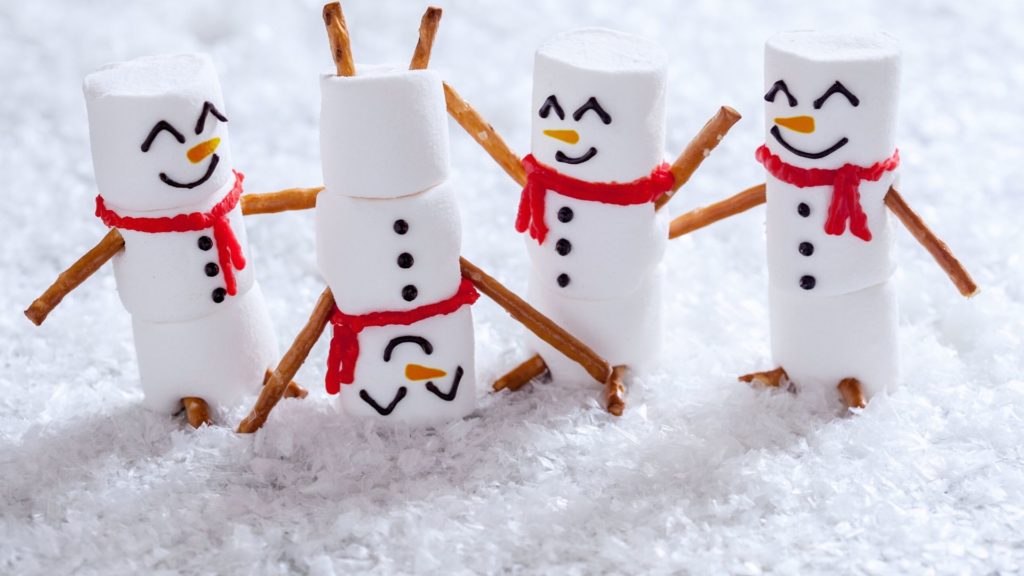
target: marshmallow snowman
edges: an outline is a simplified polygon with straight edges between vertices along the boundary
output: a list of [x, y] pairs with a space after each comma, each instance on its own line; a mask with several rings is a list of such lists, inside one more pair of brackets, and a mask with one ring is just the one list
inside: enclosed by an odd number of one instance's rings
[[[611, 363], [637, 369], [649, 368], [658, 355], [660, 336], [661, 261], [668, 238], [666, 215], [657, 213], [653, 201], [672, 184], [664, 164], [666, 56], [660, 48], [639, 37], [604, 29], [581, 29], [557, 35], [536, 50], [532, 107], [531, 155], [524, 160], [528, 175], [516, 228], [529, 232], [525, 238], [531, 263], [528, 299], [542, 312], [576, 335]], [[589, 380], [585, 372], [533, 336], [530, 340], [556, 380]]]
[[791, 32], [778, 35], [767, 43], [765, 55], [766, 144], [758, 152], [758, 159], [766, 166], [767, 234], [772, 352], [775, 361], [799, 388], [834, 391], [839, 381], [856, 378], [866, 398], [895, 386], [898, 379], [897, 307], [891, 278], [894, 268], [892, 256], [893, 232], [884, 198], [896, 179], [895, 126], [899, 87], [900, 51], [895, 40], [884, 34], [835, 34], [816, 32]]
[[463, 417], [474, 410], [476, 398], [472, 304], [477, 294], [460, 273], [461, 227], [454, 189], [449, 184], [449, 139], [441, 79], [432, 71], [361, 65], [357, 76], [322, 76], [321, 151], [325, 187], [316, 200], [316, 237], [319, 268], [334, 296], [337, 309], [331, 320], [334, 329], [328, 368], [328, 393], [340, 393], [341, 408], [349, 415], [425, 426]]
[[145, 405], [157, 411], [174, 412], [181, 408], [181, 398], [198, 397], [213, 405], [231, 406], [258, 389], [277, 357], [277, 345], [260, 289], [253, 275], [240, 205], [242, 176], [232, 170], [225, 108], [213, 62], [201, 55], [147, 57], [109, 65], [87, 76], [84, 82], [95, 175], [100, 194], [97, 200], [97, 215], [120, 231], [126, 248], [113, 258], [119, 296], [131, 315]]

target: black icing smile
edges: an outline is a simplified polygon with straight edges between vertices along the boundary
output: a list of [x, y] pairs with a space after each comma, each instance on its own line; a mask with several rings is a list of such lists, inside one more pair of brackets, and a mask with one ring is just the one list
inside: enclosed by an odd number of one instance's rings
[[450, 402], [454, 400], [457, 395], [459, 386], [464, 373], [463, 367], [459, 366], [453, 378], [453, 382], [448, 393], [442, 393], [438, 387], [431, 381], [426, 382], [426, 389], [443, 400]]
[[796, 148], [784, 140], [777, 125], [771, 128], [770, 133], [782, 146], [792, 153], [804, 158], [813, 159], [819, 159], [830, 155], [844, 146], [849, 142], [848, 138], [844, 137], [828, 148], [819, 152], [807, 152]]
[[584, 163], [596, 156], [598, 151], [595, 147], [590, 147], [586, 153], [578, 157], [570, 157], [561, 151], [557, 151], [555, 157], [558, 162], [576, 165]]
[[207, 181], [213, 174], [219, 162], [219, 157], [217, 154], [213, 154], [204, 175], [197, 180], [189, 183], [181, 183], [174, 180], [169, 177], [163, 172], [159, 174], [160, 180], [170, 186], [178, 188], [191, 189], [201, 185]]

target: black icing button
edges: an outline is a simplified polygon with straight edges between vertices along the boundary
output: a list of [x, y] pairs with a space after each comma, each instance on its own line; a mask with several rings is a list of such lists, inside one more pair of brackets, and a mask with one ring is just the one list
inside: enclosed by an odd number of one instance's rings
[[205, 273], [208, 277], [214, 277], [218, 275], [220, 271], [218, 264], [211, 262], [206, 264], [204, 269]]
[[409, 226], [407, 222], [403, 219], [397, 219], [393, 225], [393, 229], [397, 234], [402, 235], [406, 234], [408, 232]]
[[212, 300], [216, 303], [220, 303], [224, 301], [226, 295], [226, 291], [223, 287], [219, 287], [212, 291]]
[[814, 252], [814, 247], [812, 243], [804, 241], [800, 243], [798, 247], [799, 253], [805, 256], [811, 256]]
[[798, 214], [803, 217], [808, 217], [811, 212], [809, 205], [802, 202], [798, 205], [797, 210]]
[[802, 289], [808, 290], [812, 290], [816, 284], [816, 279], [812, 276], [806, 275], [801, 277], [800, 281], [800, 285]]
[[414, 263], [414, 259], [412, 255], [408, 253], [401, 253], [397, 259], [397, 263], [400, 268], [407, 269], [412, 267]]
[[572, 249], [572, 245], [570, 241], [564, 238], [561, 238], [556, 242], [555, 249], [558, 254], [562, 256], [566, 256], [570, 253]]
[[563, 273], [557, 277], [557, 282], [559, 286], [564, 288], [570, 284], [570, 278], [567, 274]]
[[205, 235], [198, 238], [198, 246], [200, 250], [206, 251], [210, 250], [213, 246], [213, 242], [211, 238]]
[[418, 295], [418, 291], [416, 287], [412, 285], [406, 285], [402, 290], [402, 295], [403, 299], [410, 302], [416, 299]]
[[559, 208], [557, 215], [558, 220], [563, 223], [568, 223], [573, 219], [574, 215], [573, 210], [567, 206]]

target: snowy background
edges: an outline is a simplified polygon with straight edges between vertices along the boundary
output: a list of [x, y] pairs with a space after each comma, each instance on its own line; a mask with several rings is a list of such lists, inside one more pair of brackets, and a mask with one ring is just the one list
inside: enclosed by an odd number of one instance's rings
[[[763, 173], [751, 156], [762, 137], [762, 42], [776, 30], [836, 27], [889, 30], [905, 42], [901, 134], [904, 195], [969, 266], [983, 290], [973, 301], [963, 300], [925, 252], [903, 231], [898, 241], [905, 373], [901, 389], [852, 418], [783, 392], [756, 391], [734, 381], [738, 373], [769, 367], [762, 210], [757, 210], [669, 245], [665, 368], [633, 384], [626, 415], [616, 420], [601, 409], [597, 388], [535, 384], [514, 395], [480, 392], [478, 414], [435, 431], [386, 429], [344, 420], [322, 390], [325, 338], [298, 376], [313, 392], [307, 401], [282, 403], [259, 435], [239, 437], [223, 426], [194, 430], [140, 408], [129, 318], [118, 301], [109, 266], [67, 299], [42, 328], [34, 328], [20, 312], [66, 266], [104, 234], [93, 212], [94, 187], [81, 80], [105, 62], [158, 53], [207, 51], [219, 69], [231, 121], [232, 149], [250, 192], [319, 184], [317, 73], [331, 69], [318, 1], [176, 2], [4, 2], [0, 12], [0, 171], [3, 175], [0, 262], [0, 573], [450, 572], [855, 573], [1010, 573], [1024, 571], [1024, 226], [1021, 96], [1024, 92], [1024, 7], [1018, 2], [624, 2], [441, 2], [446, 9], [432, 63], [522, 153], [527, 149], [532, 51], [544, 38], [567, 28], [599, 24], [649, 36], [670, 52], [669, 152], [676, 154], [720, 104], [731, 104], [746, 116], [670, 206], [676, 214], [758, 182]], [[512, 225], [519, 190], [453, 123], [454, 181], [461, 191], [465, 254], [519, 291], [525, 290], [526, 252]], [[291, 341], [323, 286], [315, 267], [311, 213], [249, 218], [250, 244], [283, 346]], [[408, 61], [424, 3], [353, 0], [345, 4], [357, 62]], [[486, 299], [476, 307], [480, 380], [488, 382], [524, 358], [520, 328]]]

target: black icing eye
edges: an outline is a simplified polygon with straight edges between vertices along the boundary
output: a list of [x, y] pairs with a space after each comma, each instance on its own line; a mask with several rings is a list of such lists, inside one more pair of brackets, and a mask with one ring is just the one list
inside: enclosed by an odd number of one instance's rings
[[765, 101], [770, 102], [774, 102], [777, 93], [781, 91], [786, 95], [790, 107], [794, 107], [798, 104], [797, 100], [790, 92], [786, 84], [783, 80], [778, 80], [773, 85], [769, 91], [764, 96]]
[[140, 147], [143, 153], [148, 152], [154, 140], [161, 132], [165, 131], [172, 135], [179, 143], [184, 144], [185, 142], [185, 137], [167, 121], [161, 120], [155, 124]]
[[602, 122], [606, 125], [610, 124], [612, 120], [611, 116], [604, 110], [598, 102], [595, 97], [590, 97], [583, 106], [582, 106], [573, 113], [573, 119], [579, 121], [587, 111], [594, 111], [600, 118]]
[[820, 109], [829, 98], [835, 94], [840, 94], [846, 98], [852, 106], [857, 107], [859, 104], [859, 99], [840, 82], [836, 81], [824, 94], [813, 102], [814, 109]]
[[547, 118], [552, 110], [553, 109], [559, 118], [563, 120], [566, 118], [563, 110], [559, 104], [555, 95], [549, 95], [539, 110], [539, 116], [542, 118]]
[[206, 120], [208, 115], [211, 115], [222, 122], [227, 122], [227, 118], [210, 102], [208, 101], [204, 103], [203, 108], [195, 126], [195, 132], [197, 135], [202, 133], [205, 127]]

